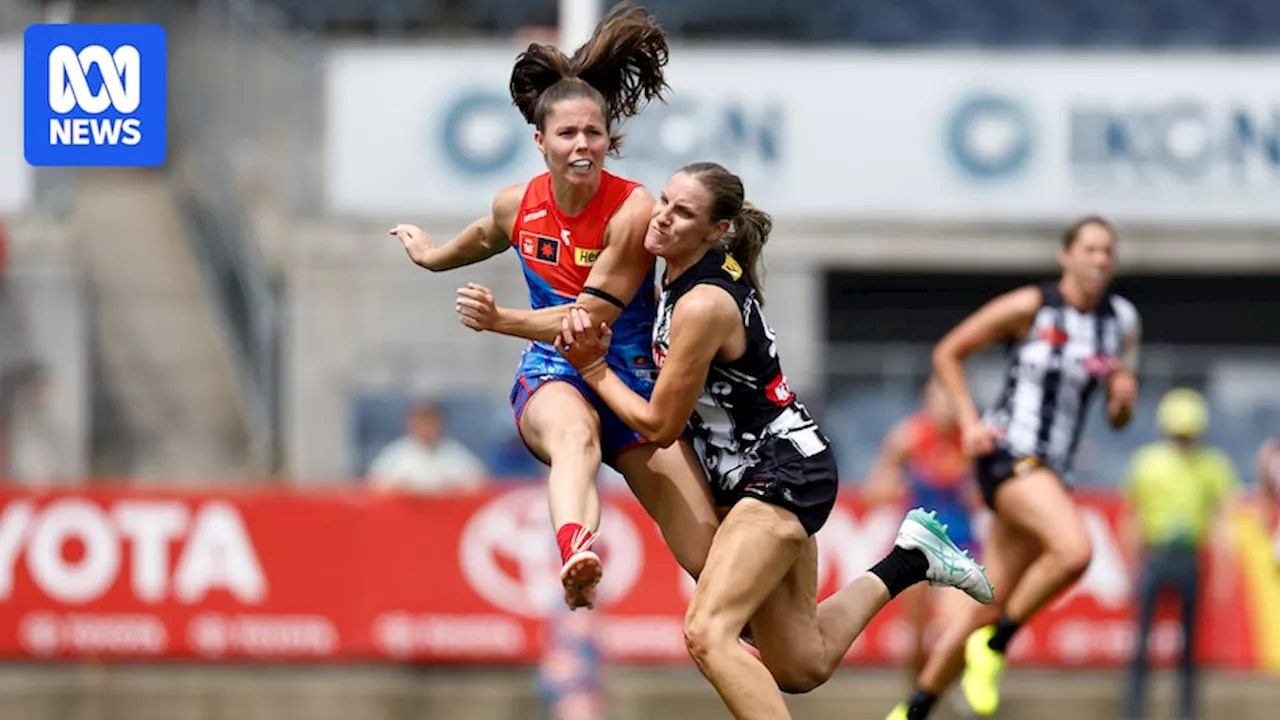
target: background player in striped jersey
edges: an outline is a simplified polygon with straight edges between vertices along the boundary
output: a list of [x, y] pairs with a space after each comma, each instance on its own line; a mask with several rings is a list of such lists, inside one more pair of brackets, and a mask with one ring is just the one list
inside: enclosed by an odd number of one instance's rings
[[[940, 341], [934, 352], [934, 372], [957, 406], [965, 451], [976, 459], [976, 474], [986, 503], [995, 511], [984, 545], [984, 560], [997, 593], [995, 605], [974, 608], [945, 632], [921, 675], [910, 703], [896, 707], [889, 718], [924, 718], [964, 664], [961, 686], [966, 700], [978, 715], [992, 715], [999, 706], [999, 681], [1005, 667], [1004, 652], [1018, 628], [1083, 574], [1091, 560], [1092, 546], [1081, 515], [1062, 478], [1070, 468], [1090, 402], [1099, 387], [1105, 388], [1107, 417], [1113, 429], [1127, 426], [1136, 400], [1140, 321], [1132, 303], [1108, 291], [1114, 268], [1115, 231], [1105, 219], [1088, 216], [1066, 230], [1058, 257], [1063, 273], [1058, 283], [1024, 287], [999, 296], [972, 314]], [[962, 362], [975, 353], [1000, 341], [1009, 345], [1005, 387], [991, 410], [981, 417], [968, 389]]]
[[[827, 681], [867, 622], [900, 591], [925, 580], [958, 588], [985, 603], [993, 592], [981, 568], [950, 541], [935, 518], [919, 509], [907, 514], [890, 554], [819, 605], [816, 533], [826, 521], [837, 500], [838, 471], [827, 439], [786, 383], [773, 332], [763, 316], [757, 264], [772, 225], [768, 215], [746, 203], [741, 179], [716, 163], [695, 163], [675, 173], [654, 210], [644, 245], [667, 263], [653, 336], [653, 353], [661, 372], [650, 398], [635, 392], [607, 360], [609, 328], [574, 309], [557, 344], [587, 383], [631, 426], [656, 443], [670, 444], [690, 428], [703, 465], [691, 458], [686, 475], [701, 478], [704, 468], [723, 519], [688, 608], [684, 630], [689, 653], [737, 719], [776, 720], [790, 717], [780, 690], [804, 693]], [[738, 642], [739, 632], [750, 619], [760, 660]]]
[[[659, 524], [681, 565], [696, 577], [707, 554], [717, 521], [705, 487], [674, 470], [693, 458], [691, 447], [682, 441], [664, 449], [648, 443], [606, 408], [551, 345], [570, 306], [577, 305], [595, 320], [613, 324], [620, 339], [607, 361], [631, 389], [648, 397], [653, 381], [650, 335], [654, 317], [654, 257], [643, 248], [645, 231], [654, 201], [642, 186], [603, 171], [606, 155], [616, 153], [620, 139], [612, 132], [618, 120], [635, 115], [647, 101], [661, 96], [668, 51], [665, 36], [647, 10], [618, 5], [603, 19], [590, 40], [569, 59], [553, 46], [532, 44], [516, 61], [510, 81], [511, 97], [527, 121], [536, 127], [534, 137], [549, 172], [498, 192], [490, 215], [475, 222], [454, 240], [437, 248], [421, 229], [403, 224], [393, 229], [416, 264], [437, 272], [485, 260], [514, 245], [524, 268], [533, 310], [498, 309], [489, 290], [473, 284], [459, 291], [458, 310], [464, 325], [532, 340], [522, 356], [511, 398], [520, 432], [533, 454], [550, 465], [548, 504], [561, 555], [565, 599], [571, 608], [591, 606], [603, 570], [600, 558], [590, 548], [600, 521], [600, 501], [595, 481], [602, 458], [625, 476], [640, 501]], [[682, 530], [677, 543], [667, 531], [678, 521]]]
[[[873, 463], [867, 480], [868, 500], [874, 504], [929, 508], [945, 526], [950, 537], [957, 546], [977, 556], [978, 544], [972, 516], [981, 509], [982, 500], [972, 472], [972, 461], [964, 454], [956, 414], [946, 392], [933, 377], [924, 386], [921, 409], [894, 426], [884, 439], [880, 454]], [[917, 585], [905, 592], [901, 601], [912, 630], [913, 642], [910, 666], [913, 677], [922, 670], [926, 656], [928, 628], [958, 618], [972, 604], [962, 594]]]

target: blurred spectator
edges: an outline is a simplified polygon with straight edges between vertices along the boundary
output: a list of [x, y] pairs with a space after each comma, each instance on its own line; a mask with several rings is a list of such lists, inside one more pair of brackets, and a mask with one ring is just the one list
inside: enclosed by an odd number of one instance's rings
[[1274, 528], [1273, 557], [1280, 566], [1280, 435], [1267, 439], [1260, 447], [1257, 460], [1257, 476], [1260, 493], [1263, 503], [1263, 521]]
[[412, 408], [408, 415], [405, 434], [382, 449], [373, 460], [369, 475], [370, 482], [376, 488], [428, 493], [474, 488], [484, 485], [485, 468], [478, 458], [461, 442], [446, 435], [443, 415], [434, 403], [420, 402]]
[[[1138, 596], [1138, 635], [1125, 702], [1125, 717], [1133, 720], [1144, 717], [1148, 670], [1147, 650], [1159, 594], [1171, 590], [1179, 595], [1182, 630], [1180, 669], [1179, 719], [1190, 720], [1198, 717], [1196, 698], [1196, 663], [1194, 646], [1201, 574], [1200, 551], [1209, 544], [1212, 528], [1225, 529], [1224, 520], [1229, 501], [1239, 482], [1230, 459], [1218, 449], [1200, 444], [1208, 425], [1208, 408], [1202, 396], [1193, 390], [1182, 388], [1169, 391], [1159, 404], [1155, 421], [1167, 439], [1144, 446], [1134, 456], [1127, 480], [1126, 492], [1132, 508], [1143, 559]], [[1225, 590], [1220, 577], [1212, 579], [1216, 595]], [[1221, 552], [1228, 547], [1224, 537], [1214, 545]]]
[[512, 432], [492, 448], [486, 460], [490, 476], [499, 481], [514, 482], [538, 480], [546, 475], [548, 468], [532, 454], [517, 432]]
[[44, 0], [43, 5], [44, 22], [52, 24], [64, 24], [71, 23], [75, 18], [77, 9], [75, 0]]
[[0, 377], [0, 465], [1, 475], [10, 480], [26, 485], [43, 485], [67, 478], [68, 474], [63, 464], [67, 448], [50, 415], [48, 404], [49, 384], [46, 370], [33, 362], [5, 371]]

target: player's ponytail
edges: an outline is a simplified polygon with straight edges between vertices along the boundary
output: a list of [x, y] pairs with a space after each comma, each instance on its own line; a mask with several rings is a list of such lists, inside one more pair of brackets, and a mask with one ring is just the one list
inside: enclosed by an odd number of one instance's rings
[[772, 230], [772, 220], [770, 215], [746, 201], [733, 221], [731, 229], [724, 239], [724, 244], [727, 250], [743, 268], [745, 273], [756, 290], [760, 302], [763, 307], [763, 280], [762, 252]]
[[610, 136], [610, 153], [616, 156], [622, 137], [614, 132], [615, 122], [638, 114], [649, 101], [661, 98], [666, 87], [664, 68], [668, 60], [667, 39], [650, 12], [629, 3], [620, 3], [612, 8], [596, 28], [591, 38], [568, 59], [555, 47], [534, 44], [518, 57], [511, 76], [510, 90], [513, 101], [527, 121], [543, 131], [550, 108], [562, 100], [589, 96], [601, 106]]
[[710, 162], [698, 162], [686, 166], [679, 171], [697, 179], [711, 196], [710, 218], [713, 222], [730, 221], [729, 231], [721, 238], [721, 245], [738, 263], [757, 292], [758, 299], [763, 306], [763, 285], [762, 252], [772, 230], [772, 219], [768, 214], [746, 201], [743, 184], [740, 178], [718, 163]]
[[571, 61], [574, 74], [600, 93], [603, 98], [610, 129], [611, 151], [616, 153], [622, 138], [611, 130], [615, 122], [637, 115], [652, 99], [661, 99], [667, 85], [663, 71], [668, 61], [668, 48], [666, 36], [649, 11], [627, 3], [619, 3], [607, 14], [588, 41], [575, 53]]
[[527, 122], [542, 129], [546, 113], [545, 92], [570, 76], [570, 60], [556, 47], [549, 45], [531, 44], [528, 49], [517, 57], [510, 80], [510, 93], [513, 101]]

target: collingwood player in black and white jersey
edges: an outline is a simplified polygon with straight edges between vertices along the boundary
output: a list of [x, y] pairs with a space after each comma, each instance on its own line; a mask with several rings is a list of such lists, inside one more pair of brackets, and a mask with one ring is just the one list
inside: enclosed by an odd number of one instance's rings
[[[1083, 574], [1091, 560], [1091, 543], [1080, 512], [1064, 481], [1080, 438], [1092, 397], [1104, 391], [1109, 422], [1116, 430], [1128, 424], [1136, 398], [1140, 324], [1138, 313], [1129, 301], [1109, 291], [1114, 267], [1115, 230], [1105, 219], [1088, 216], [1066, 230], [1059, 253], [1062, 276], [1056, 283], [1021, 288], [995, 298], [970, 316], [941, 340], [934, 352], [934, 372], [957, 405], [965, 450], [975, 458], [976, 474], [986, 502], [994, 511], [983, 555], [997, 592], [993, 605], [974, 608], [945, 631], [921, 673], [914, 697], [891, 714], [888, 720], [917, 720], [927, 716], [936, 700], [960, 671], [960, 656], [964, 658], [963, 696], [980, 717], [997, 711], [1005, 650], [1018, 628]], [[980, 416], [966, 384], [963, 361], [973, 354], [1000, 341], [1007, 344], [1008, 367], [1004, 389], [992, 407]]]
[[[691, 655], [737, 718], [768, 719], [789, 718], [781, 691], [805, 692], [828, 679], [873, 614], [905, 588], [922, 581], [958, 587], [981, 602], [990, 602], [993, 592], [981, 567], [954, 545], [931, 513], [913, 509], [901, 525], [893, 550], [878, 564], [818, 606], [817, 599], [817, 545], [813, 536], [826, 521], [835, 503], [839, 479], [832, 450], [809, 413], [786, 385], [773, 333], [763, 316], [757, 264], [772, 223], [766, 214], [746, 203], [741, 180], [717, 163], [700, 163], [685, 167], [671, 178], [655, 207], [644, 247], [667, 261], [654, 333], [654, 356], [660, 372], [650, 401], [628, 388], [603, 361], [609, 329], [592, 327], [587, 314], [573, 310], [556, 345], [585, 381], [621, 419], [652, 442], [669, 445], [689, 429], [703, 465], [688, 467], [689, 473], [706, 474], [722, 518], [686, 615], [685, 636]], [[737, 639], [748, 620], [760, 655], [758, 660]]]

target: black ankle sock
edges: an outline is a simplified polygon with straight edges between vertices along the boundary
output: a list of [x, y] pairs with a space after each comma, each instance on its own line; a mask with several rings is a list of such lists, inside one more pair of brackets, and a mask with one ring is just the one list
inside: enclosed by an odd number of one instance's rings
[[918, 688], [912, 696], [909, 702], [907, 712], [907, 720], [925, 720], [930, 713], [937, 699], [937, 695]]
[[911, 586], [926, 579], [928, 561], [925, 555], [918, 549], [905, 549], [895, 545], [891, 552], [869, 570], [885, 583], [892, 599]]
[[1020, 624], [1013, 621], [1006, 616], [1001, 616], [996, 625], [996, 629], [988, 644], [991, 649], [1001, 653], [1005, 652], [1008, 645], [1014, 635], [1020, 627]]

